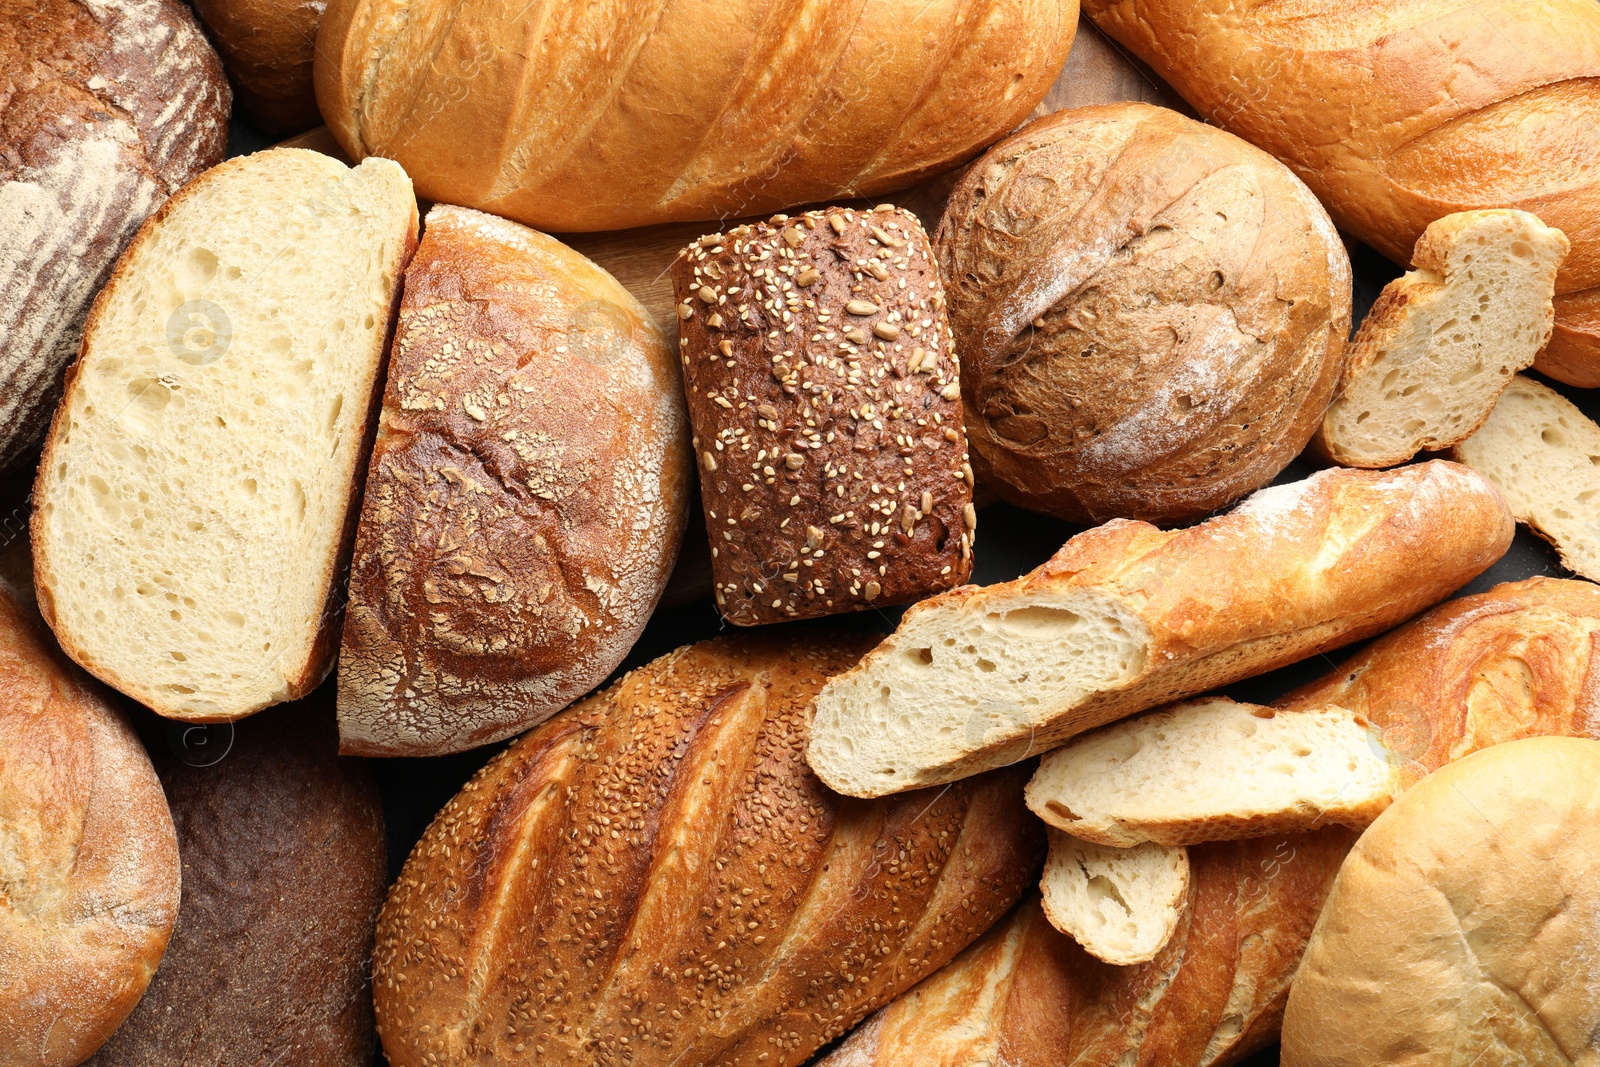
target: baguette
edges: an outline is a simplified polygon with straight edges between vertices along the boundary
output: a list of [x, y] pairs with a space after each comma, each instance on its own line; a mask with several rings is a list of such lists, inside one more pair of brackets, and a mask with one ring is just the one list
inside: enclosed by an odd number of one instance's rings
[[35, 578], [41, 611], [67, 652], [91, 673], [161, 714], [199, 721], [230, 720], [308, 692], [327, 674], [338, 638], [338, 578], [347, 557], [381, 362], [402, 272], [416, 241], [416, 206], [407, 178], [394, 163], [377, 159], [352, 170], [318, 153], [280, 148], [229, 161], [188, 186], [145, 225], [97, 300], [41, 462], [32, 520]]
[[823, 781], [847, 795], [874, 796], [950, 781], [1054, 748], [1076, 734], [1162, 703], [1242, 679], [1377, 633], [1444, 598], [1500, 558], [1515, 528], [1500, 494], [1486, 480], [1461, 465], [1435, 461], [1386, 473], [1334, 470], [1257, 493], [1233, 512], [1186, 530], [1165, 532], [1141, 522], [1116, 521], [1074, 537], [1042, 567], [1014, 581], [986, 588], [964, 587], [912, 606], [893, 634], [851, 671], [829, 682], [817, 699], [808, 758]]
[[1042, 908], [1052, 927], [1072, 937], [1089, 954], [1105, 962], [1121, 966], [1148, 962], [1161, 952], [1177, 928], [1189, 899], [1190, 865], [1187, 849], [1146, 843], [1127, 848], [1110, 847], [1081, 840], [1052, 827], [1047, 830], [1048, 854], [1040, 884]]

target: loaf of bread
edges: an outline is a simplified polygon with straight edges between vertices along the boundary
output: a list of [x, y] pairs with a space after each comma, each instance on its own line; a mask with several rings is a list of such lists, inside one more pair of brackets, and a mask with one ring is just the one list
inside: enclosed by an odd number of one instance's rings
[[1328, 409], [1313, 441], [1319, 451], [1341, 465], [1377, 468], [1408, 462], [1420, 451], [1438, 451], [1458, 444], [1479, 429], [1516, 373], [1530, 366], [1551, 335], [1554, 278], [1570, 247], [1564, 235], [1524, 211], [1486, 210], [1450, 214], [1428, 225], [1411, 259], [1417, 268], [1386, 285], [1356, 333], [1337, 397]]
[[218, 61], [186, 6], [174, 0], [0, 0], [0, 470], [31, 457], [60, 396], [62, 372], [77, 351], [86, 313], [118, 257], [143, 220], [179, 187], [224, 157], [230, 96]]
[[921, 224], [908, 212], [883, 206], [869, 211], [832, 207], [704, 237], [684, 251], [673, 265], [684, 382], [693, 427], [718, 610], [735, 625], [752, 625], [897, 604], [962, 584], [971, 572], [976, 516], [961, 413], [959, 371], [936, 266]]
[[232, 725], [168, 725], [166, 748], [156, 750], [156, 766], [169, 798], [183, 864], [183, 900], [167, 953], [137, 1009], [90, 1061], [89, 1067], [256, 1067], [266, 1064], [370, 1067], [375, 1046], [369, 971], [374, 925], [387, 881], [383, 813], [375, 781], [360, 761], [338, 758], [331, 702], [314, 698]]
[[749, 635], [700, 643], [662, 657], [533, 731], [490, 762], [443, 810], [414, 850], [381, 913], [374, 967], [376, 1009], [384, 1051], [393, 1067], [484, 1064], [795, 1067], [856, 1022], [943, 965], [1005, 913], [1036, 875], [1043, 847], [1040, 827], [1022, 807], [1020, 768], [881, 803], [843, 801], [820, 785], [803, 761], [806, 710], [823, 679], [853, 663], [870, 641], [791, 629], [780, 635]]
[[1191, 871], [1187, 848], [1163, 846], [1148, 842], [1125, 848], [1095, 844], [1050, 827], [1047, 831], [1048, 853], [1040, 884], [1042, 908], [1051, 925], [1077, 942], [1086, 952], [1100, 960], [1122, 967], [1146, 962], [1156, 958], [1176, 931], [1187, 907]]
[[1200, 115], [1284, 159], [1321, 199], [1341, 227], [1403, 265], [1428, 224], [1451, 212], [1493, 207], [1524, 208], [1567, 234], [1573, 249], [1558, 278], [1555, 333], [1537, 368], [1573, 385], [1600, 386], [1600, 122], [1600, 7], [1591, 0], [1361, 0], [1263, 4], [1250, 0], [1084, 0], [1082, 7], [1102, 29], [1148, 63], [1195, 107]]
[[1085, 524], [1120, 517], [1172, 522], [1205, 516], [1270, 482], [1310, 440], [1339, 381], [1351, 316], [1351, 276], [1347, 254], [1322, 206], [1286, 166], [1236, 137], [1165, 109], [1135, 102], [1076, 109], [1035, 121], [988, 151], [954, 190], [935, 239], [962, 371], [967, 424], [981, 482], [1010, 502]]
[[1070, 48], [1078, 13], [1076, 0], [996, 0], [976, 9], [960, 0], [811, 0], [807, 2], [670, 0], [592, 5], [532, 2], [514, 12], [488, 0], [332, 0], [319, 31], [315, 68], [316, 96], [330, 128], [352, 158], [381, 154], [402, 163], [429, 199], [476, 207], [550, 231], [616, 229], [671, 220], [729, 219], [814, 202], [898, 190], [965, 160], [1023, 120], [1053, 82]]
[[416, 243], [416, 203], [404, 171], [388, 160], [372, 160], [353, 170], [313, 151], [279, 149], [231, 160], [188, 186], [145, 225], [96, 303], [45, 450], [35, 491], [32, 533], [39, 606], [66, 651], [92, 673], [162, 715], [205, 721], [230, 720], [310, 691], [328, 671], [339, 635], [339, 579], [354, 530], [361, 459], [369, 445], [381, 363], [402, 271]]
[[1041, 567], [1009, 583], [957, 589], [912, 606], [895, 632], [851, 671], [829, 682], [817, 699], [807, 759], [825, 783], [850, 796], [875, 796], [954, 780], [1052, 749], [1079, 733], [1166, 702], [1222, 686], [1383, 631], [1447, 596], [1500, 558], [1515, 528], [1501, 495], [1484, 478], [1457, 464], [1435, 461], [1385, 473], [1331, 469], [1299, 482], [1260, 491], [1231, 513], [1182, 531], [1162, 531], [1142, 522], [1119, 520], [1077, 535]]
[[290, 134], [321, 124], [313, 86], [313, 62], [318, 26], [328, 0], [195, 0], [195, 10], [215, 40], [228, 74], [236, 87], [236, 101], [254, 124], [271, 134]]
[[1290, 992], [1282, 1033], [1283, 1067], [1446, 1067], [1457, 1064], [1590, 1065], [1600, 1062], [1600, 741], [1562, 736], [1521, 739], [1474, 753], [1419, 783], [1373, 824], [1357, 843], [1338, 874]]
[[180, 877], [178, 846], [163, 789], [137, 736], [104, 695], [51, 647], [8, 593], [0, 593], [0, 1067], [74, 1067], [92, 1053], [133, 1009], [162, 959], [179, 909]]
[[689, 436], [676, 360], [648, 313], [605, 271], [544, 234], [468, 209], [438, 205], [428, 213], [424, 238], [407, 271], [376, 444], [369, 464], [351, 572], [339, 672], [339, 720], [343, 751], [371, 755], [439, 755], [498, 740], [541, 722], [604, 680], [627, 654], [651, 614], [678, 554], [693, 485]]

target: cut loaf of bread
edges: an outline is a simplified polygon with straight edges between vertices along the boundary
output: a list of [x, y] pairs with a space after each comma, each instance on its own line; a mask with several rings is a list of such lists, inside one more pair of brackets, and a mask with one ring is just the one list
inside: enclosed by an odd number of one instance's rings
[[359, 465], [369, 437], [375, 389], [402, 269], [416, 243], [416, 204], [409, 180], [395, 162], [372, 159], [353, 169], [316, 152], [283, 148], [228, 161], [189, 184], [144, 225], [94, 307], [41, 461], [32, 526], [39, 605], [65, 650], [91, 673], [163, 715], [207, 722], [234, 719], [309, 691], [326, 673], [339, 634], [335, 583], [352, 531]]
[[966, 586], [920, 602], [905, 613], [897, 629], [853, 669], [830, 681], [817, 697], [807, 758], [820, 777], [838, 792], [873, 797], [953, 780], [1057, 747], [1078, 734], [1135, 713], [1225, 685], [1380, 632], [1447, 596], [1499, 558], [1509, 545], [1515, 527], [1502, 497], [1487, 480], [1457, 463], [1433, 461], [1386, 473], [1331, 468], [1300, 482], [1260, 490], [1232, 512], [1188, 529], [1167, 532], [1143, 522], [1117, 520], [1078, 535], [1039, 568], [1013, 581], [984, 588]]
[[1341, 465], [1372, 468], [1403, 464], [1421, 451], [1448, 449], [1480, 427], [1514, 374], [1530, 366], [1551, 335], [1556, 274], [1571, 247], [1565, 235], [1527, 212], [1507, 208], [1453, 213], [1430, 224], [1414, 248], [1414, 270], [1387, 285], [1358, 330], [1337, 398], [1328, 408], [1315, 441], [1320, 451]]
[[1504, 393], [1483, 427], [1454, 450], [1455, 458], [1477, 470], [1500, 488], [1516, 518], [1555, 546], [1566, 568], [1591, 580], [1600, 581], [1600, 428], [1562, 395], [1541, 383], [1519, 375]]
[[1123, 966], [1147, 962], [1160, 954], [1180, 922], [1187, 899], [1190, 871], [1187, 849], [1146, 843], [1130, 848], [1110, 847], [1079, 839], [1052, 827], [1048, 831], [1048, 856], [1041, 881], [1043, 911], [1053, 927], [1076, 940], [1090, 954], [1108, 963]]
[[1333, 824], [1361, 829], [1373, 822], [1400, 790], [1400, 760], [1387, 751], [1373, 726], [1354, 712], [1331, 706], [1289, 712], [1214, 697], [1178, 705], [1106, 727], [1045, 756], [1027, 789], [1028, 806], [1051, 826], [1090, 842], [1124, 849], [1147, 843], [1176, 846], [1306, 831]]

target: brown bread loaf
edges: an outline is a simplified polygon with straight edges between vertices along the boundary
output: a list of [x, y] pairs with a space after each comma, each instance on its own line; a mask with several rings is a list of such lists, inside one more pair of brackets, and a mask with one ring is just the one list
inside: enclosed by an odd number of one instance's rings
[[155, 760], [173, 812], [183, 864], [183, 900], [170, 945], [150, 987], [129, 1018], [89, 1062], [90, 1067], [255, 1067], [268, 1063], [312, 1067], [369, 1067], [375, 1047], [368, 966], [376, 917], [387, 880], [383, 814], [376, 784], [360, 761], [339, 758], [330, 702], [316, 697], [233, 725], [170, 724]]
[[1205, 516], [1267, 483], [1301, 451], [1319, 424], [1341, 374], [1352, 309], [1348, 256], [1322, 206], [1284, 165], [1236, 137], [1165, 109], [1134, 102], [1075, 109], [1037, 120], [990, 149], [954, 190], [935, 239], [962, 371], [967, 426], [981, 481], [1011, 502], [1085, 524], [1122, 516], [1166, 523]]
[[749, 625], [897, 604], [961, 584], [971, 571], [971, 544], [976, 522], [959, 400], [959, 370], [933, 255], [920, 223], [909, 212], [885, 206], [869, 211], [835, 207], [707, 235], [683, 251], [673, 265], [685, 391], [693, 427], [718, 608], [731, 623]]
[[650, 316], [611, 276], [567, 247], [533, 230], [468, 209], [436, 205], [406, 275], [376, 443], [369, 463], [352, 567], [339, 671], [339, 713], [343, 751], [369, 755], [439, 755], [491, 742], [536, 725], [603, 681], [626, 655], [650, 616], [678, 554], [690, 501], [692, 470], [677, 362]]
[[179, 909], [180, 877], [178, 846], [166, 799], [146, 753], [129, 725], [101, 691], [53, 648], [9, 592], [0, 592], [0, 1067], [74, 1067], [103, 1042], [135, 1006], [161, 961]]
[[270, 134], [291, 134], [318, 125], [322, 120], [316, 104], [312, 73], [317, 28], [328, 0], [195, 0], [195, 10], [215, 40], [227, 71], [237, 88], [237, 102], [252, 122]]
[[1600, 386], [1600, 6], [1590, 0], [1316, 0], [1270, 3], [1251, 0], [1084, 0], [1083, 8], [1103, 30], [1152, 66], [1205, 118], [1284, 159], [1321, 198], [1339, 225], [1402, 265], [1427, 225], [1446, 214], [1477, 208], [1523, 208], [1565, 232], [1573, 247], [1557, 281], [1556, 330], [1535, 368], [1574, 385]]
[[1010, 771], [884, 802], [843, 801], [822, 786], [803, 764], [806, 708], [823, 679], [854, 662], [871, 639], [792, 630], [698, 643], [660, 658], [527, 735], [487, 765], [444, 809], [416, 847], [382, 911], [374, 962], [375, 1002], [384, 1051], [393, 1067], [483, 1064], [796, 1067], [834, 1036], [941, 966], [1000, 917], [1037, 875], [1043, 835], [1021, 806], [1022, 771]]
[[77, 351], [89, 305], [142, 221], [184, 183], [223, 159], [226, 142], [230, 95], [218, 61], [187, 7], [172, 0], [0, 0], [0, 470], [15, 465], [34, 450], [60, 397], [62, 372]]

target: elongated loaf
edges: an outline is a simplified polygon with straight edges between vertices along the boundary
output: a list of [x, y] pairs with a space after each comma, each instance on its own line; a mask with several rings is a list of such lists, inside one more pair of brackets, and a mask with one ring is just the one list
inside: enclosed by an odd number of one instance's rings
[[1600, 89], [1600, 7], [1591, 0], [1324, 0], [1264, 4], [1250, 0], [1084, 0], [1083, 7], [1099, 27], [1153, 67], [1207, 119], [1284, 159], [1318, 195], [1340, 226], [1403, 265], [1427, 224], [1451, 212], [1494, 207], [1524, 208], [1567, 234], [1573, 249], [1558, 278], [1555, 333], [1535, 367], [1573, 385], [1600, 386]]
[[665, 221], [737, 218], [801, 204], [892, 191], [962, 162], [1021, 122], [1053, 83], [1070, 47], [1077, 20], [1077, 0], [997, 0], [976, 7], [961, 0], [727, 0], [654, 0], [583, 5], [539, 0], [509, 10], [494, 0], [333, 0], [320, 23], [315, 68], [316, 95], [330, 129], [353, 158], [379, 154], [402, 162], [427, 198], [479, 208], [554, 232], [614, 229]]
[[824, 687], [817, 700], [808, 759], [823, 781], [848, 795], [873, 796], [949, 781], [1054, 748], [1076, 734], [1162, 703], [1236, 681], [1377, 633], [1444, 598], [1504, 554], [1515, 527], [1503, 499], [1489, 482], [1460, 464], [1434, 461], [1389, 472], [1327, 470], [1299, 482], [1259, 491], [1230, 513], [1183, 531], [1163, 531], [1143, 522], [1117, 520], [1074, 537], [1044, 565], [1016, 580], [985, 588], [965, 587], [921, 602], [906, 612], [897, 630], [856, 667]]
[[230, 95], [220, 64], [185, 4], [165, 0], [0, 0], [0, 470], [29, 456], [43, 434], [60, 395], [62, 372], [77, 352], [88, 307], [141, 222], [180, 186], [224, 158]]
[[0, 1067], [75, 1067], [109, 1036], [140, 1000], [166, 949], [179, 908], [180, 880], [178, 845], [163, 789], [137, 736], [101, 690], [56, 652], [8, 593], [0, 592], [0, 931]]
[[40, 609], [68, 653], [92, 673], [163, 715], [206, 721], [230, 720], [309, 691], [327, 673], [339, 634], [338, 578], [353, 536], [361, 458], [369, 446], [380, 366], [403, 268], [416, 242], [416, 202], [405, 174], [391, 161], [373, 160], [352, 169], [313, 151], [277, 149], [229, 161], [188, 186], [145, 225], [96, 303], [41, 461], [31, 526]]
[[352, 566], [339, 672], [339, 716], [343, 751], [369, 755], [438, 755], [501, 739], [541, 722], [604, 680], [626, 655], [650, 616], [677, 556], [689, 506], [692, 472], [678, 362], [648, 314], [611, 276], [560, 243], [527, 228], [468, 209], [437, 205], [406, 276], [377, 439], [368, 470]]
[[662, 657], [525, 736], [484, 768], [441, 813], [415, 848], [381, 915], [373, 975], [379, 1028], [387, 1060], [396, 1067], [484, 1064], [795, 1067], [866, 1015], [941, 966], [1004, 914], [1038, 873], [1042, 831], [1021, 805], [1022, 775], [1009, 770], [946, 789], [871, 804], [842, 800], [822, 786], [803, 764], [806, 708], [824, 679], [858, 659], [866, 640], [794, 630], [700, 643]]

